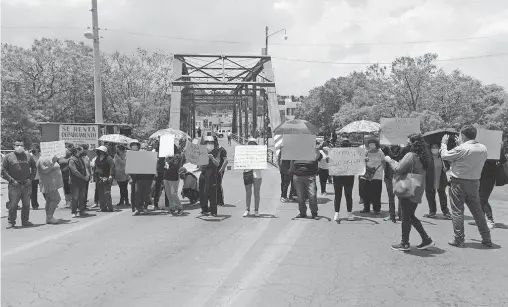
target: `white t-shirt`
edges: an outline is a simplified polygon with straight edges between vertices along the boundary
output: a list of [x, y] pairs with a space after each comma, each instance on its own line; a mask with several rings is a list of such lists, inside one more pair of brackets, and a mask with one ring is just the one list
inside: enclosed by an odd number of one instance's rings
[[329, 167], [328, 163], [326, 161], [327, 155], [325, 151], [324, 150], [320, 150], [321, 156], [322, 154], [322, 158], [318, 163], [318, 168], [327, 170]]

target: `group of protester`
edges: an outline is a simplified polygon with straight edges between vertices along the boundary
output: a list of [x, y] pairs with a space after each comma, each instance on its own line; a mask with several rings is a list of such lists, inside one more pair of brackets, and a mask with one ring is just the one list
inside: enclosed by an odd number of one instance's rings
[[[366, 171], [359, 179], [359, 195], [364, 208], [359, 213], [370, 213], [372, 209], [377, 216], [381, 210], [381, 198], [384, 179], [389, 201], [389, 216], [386, 220], [396, 223], [397, 217], [402, 223], [402, 243], [393, 245], [393, 249], [405, 251], [410, 250], [409, 235], [412, 226], [417, 230], [422, 238], [422, 243], [416, 248], [423, 249], [435, 245], [415, 214], [416, 209], [425, 193], [429, 206], [428, 218], [435, 218], [437, 211], [436, 194], [437, 192], [444, 218], [452, 221], [454, 232], [454, 239], [448, 243], [454, 246], [464, 246], [464, 203], [468, 206], [482, 237], [482, 243], [487, 246], [492, 246], [490, 231], [495, 225], [489, 198], [496, 183], [496, 176], [501, 168], [508, 169], [508, 143], [504, 144], [500, 160], [487, 160], [487, 148], [476, 141], [477, 129], [469, 125], [462, 128], [459, 137], [444, 136], [440, 144], [428, 144], [421, 134], [411, 134], [404, 146], [381, 146], [376, 138], [370, 136], [362, 147], [366, 147]], [[295, 161], [281, 160], [283, 147], [277, 159], [281, 176], [281, 201], [286, 202], [298, 196], [299, 213], [295, 218], [307, 218], [307, 201], [308, 201], [312, 218], [318, 218], [317, 191], [317, 177], [319, 181], [321, 194], [326, 196], [326, 185], [329, 179], [327, 151], [332, 147], [327, 139], [317, 145], [315, 159], [311, 161]], [[348, 220], [354, 220], [352, 192], [356, 176], [332, 176], [335, 195], [334, 206], [335, 212], [334, 221], [340, 221], [340, 207], [343, 193], [346, 200]], [[398, 196], [398, 211], [395, 210], [395, 199], [394, 184], [405, 179], [408, 174], [418, 174], [422, 179], [418, 188], [411, 196]], [[346, 138], [337, 143], [338, 147], [352, 147], [352, 143]], [[448, 208], [446, 189], [448, 186], [451, 212]], [[291, 184], [290, 194], [288, 199], [288, 189]]]
[[[165, 205], [171, 214], [182, 214], [183, 208], [178, 194], [179, 188], [179, 181], [183, 179], [182, 197], [189, 198], [191, 205], [199, 201], [204, 215], [217, 216], [217, 206], [224, 206], [224, 197], [222, 182], [227, 163], [227, 151], [220, 146], [216, 136], [209, 136], [202, 139], [202, 143], [207, 146], [209, 163], [199, 167], [200, 175], [198, 180], [194, 174], [184, 168], [185, 158], [182, 147], [185, 146], [185, 141], [174, 146], [174, 155], [158, 158], [156, 168], [158, 174], [135, 174], [126, 172], [126, 155], [127, 147], [123, 145], [113, 146], [100, 146], [95, 149], [95, 155], [89, 155], [89, 146], [85, 144], [66, 144], [65, 156], [41, 157], [39, 148], [36, 144], [30, 152], [26, 152], [23, 141], [15, 142], [13, 152], [2, 158], [2, 178], [8, 182], [8, 196], [7, 207], [9, 211], [8, 228], [15, 227], [17, 218], [17, 210], [21, 209], [21, 226], [33, 226], [29, 219], [31, 203], [32, 209], [37, 210], [39, 206], [37, 196], [39, 187], [45, 199], [46, 220], [47, 224], [56, 224], [62, 221], [54, 217], [54, 213], [61, 200], [59, 190], [63, 188], [65, 199], [65, 207], [70, 207], [73, 218], [86, 216], [89, 209], [99, 207], [101, 212], [114, 212], [111, 194], [112, 186], [117, 183], [120, 193], [120, 201], [116, 206], [131, 206], [134, 216], [146, 212], [153, 199], [154, 210], [160, 209], [158, 203], [163, 190], [165, 194]], [[90, 182], [95, 182], [94, 206], [88, 207], [88, 190]], [[142, 148], [140, 142], [133, 141], [129, 146], [129, 150], [138, 151]], [[152, 146], [155, 152], [159, 152], [159, 144], [156, 140]], [[131, 187], [130, 202], [128, 190], [129, 182]], [[95, 156], [92, 160], [89, 156]], [[18, 206], [21, 200], [22, 206]]]

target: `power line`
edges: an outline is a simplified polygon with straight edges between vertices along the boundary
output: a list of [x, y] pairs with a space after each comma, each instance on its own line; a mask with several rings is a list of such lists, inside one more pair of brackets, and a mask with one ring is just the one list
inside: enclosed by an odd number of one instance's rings
[[[348, 47], [353, 46], [370, 46], [393, 45], [422, 44], [450, 42], [459, 42], [473, 40], [479, 40], [508, 37], [508, 34], [502, 35], [480, 36], [474, 37], [452, 38], [445, 39], [425, 40], [390, 42], [365, 42], [351, 43], [329, 44], [290, 43], [269, 43], [273, 46], [308, 47], [335, 47], [344, 46]], [[130, 35], [176, 40], [201, 42], [227, 44], [250, 45], [259, 45], [259, 42], [221, 40], [213, 40], [197, 38], [193, 38], [173, 36], [160, 35], [137, 32], [124, 31], [104, 28], [102, 31]], [[71, 29], [82, 29], [82, 27], [68, 26], [70, 27], [56, 26], [2, 26], [2, 28], [9, 29], [58, 29], [62, 28]]]
[[[391, 62], [342, 62], [322, 61], [302, 59], [289, 58], [272, 56], [271, 58], [276, 59], [288, 61], [301, 62], [309, 63], [324, 64], [348, 65], [368, 65], [381, 64], [388, 65], [393, 63]], [[436, 62], [444, 62], [464, 60], [473, 59], [486, 58], [493, 57], [508, 56], [508, 52], [506, 53], [489, 54], [483, 55], [473, 56], [444, 59], [437, 59]]]

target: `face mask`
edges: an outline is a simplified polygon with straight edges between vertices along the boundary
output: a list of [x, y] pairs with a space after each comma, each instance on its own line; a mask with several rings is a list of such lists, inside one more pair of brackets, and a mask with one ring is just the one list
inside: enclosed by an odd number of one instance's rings
[[369, 144], [369, 150], [374, 150], [376, 147], [374, 144]]
[[206, 145], [207, 147], [208, 152], [210, 152], [214, 149], [214, 145], [212, 144], [208, 144]]
[[16, 153], [24, 153], [25, 150], [24, 147], [18, 146], [20, 147], [16, 147], [15, 150]]
[[432, 154], [437, 155], [439, 153], [439, 149], [431, 149]]

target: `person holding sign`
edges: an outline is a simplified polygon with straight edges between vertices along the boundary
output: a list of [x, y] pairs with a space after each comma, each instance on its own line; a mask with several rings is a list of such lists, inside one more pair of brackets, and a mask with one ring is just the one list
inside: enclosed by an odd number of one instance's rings
[[204, 141], [207, 148], [209, 161], [208, 164], [200, 167], [201, 173], [199, 180], [200, 198], [200, 202], [202, 210], [201, 214], [206, 215], [210, 214], [215, 217], [217, 216], [217, 185], [218, 169], [220, 162], [219, 151], [215, 149], [213, 136], [205, 136]]
[[295, 218], [307, 218], [307, 212], [306, 199], [309, 198], [309, 205], [313, 219], [318, 219], [317, 191], [316, 178], [318, 171], [318, 163], [323, 157], [318, 147], [315, 147], [315, 155], [313, 160], [307, 161], [298, 160], [294, 161], [291, 161], [290, 172], [294, 173], [294, 178], [293, 178], [298, 198], [299, 209], [300, 213]]
[[362, 197], [364, 202], [364, 209], [359, 212], [363, 213], [370, 213], [370, 209], [371, 203], [375, 214], [379, 214], [381, 210], [381, 202], [383, 173], [385, 165], [385, 161], [384, 160], [385, 156], [381, 149], [377, 139], [369, 139], [367, 145], [368, 150], [365, 157], [366, 165], [366, 173], [360, 177], [364, 180], [363, 193]]
[[[243, 173], [244, 182], [246, 194], [246, 210], [243, 217], [248, 217], [250, 214], [252, 195], [254, 189], [254, 199], [255, 203], [254, 210], [254, 216], [257, 217], [259, 216], [260, 191], [262, 180], [261, 170], [252, 169], [250, 170], [244, 170]], [[250, 138], [248, 141], [247, 145], [258, 145], [256, 139]]]
[[[148, 204], [150, 198], [151, 186], [154, 178], [154, 174], [136, 174], [130, 173], [131, 187], [131, 203], [134, 216], [138, 216], [141, 213], [145, 211]], [[141, 144], [137, 141], [133, 141], [130, 145], [131, 150], [136, 151], [140, 151]], [[127, 164], [129, 163], [127, 160]]]
[[460, 137], [461, 144], [451, 150], [447, 150], [447, 146], [449, 135], [443, 136], [440, 154], [443, 160], [451, 162], [451, 182], [449, 190], [452, 213], [452, 219], [454, 231], [454, 239], [449, 242], [449, 245], [457, 247], [463, 247], [465, 238], [464, 229], [464, 203], [467, 205], [475, 221], [482, 238], [482, 244], [488, 247], [492, 246], [491, 236], [486, 219], [481, 207], [479, 191], [481, 174], [484, 164], [488, 157], [487, 148], [475, 140], [477, 135], [477, 129], [469, 124], [461, 128]]
[[[349, 221], [354, 221], [354, 217], [352, 213], [353, 201], [352, 194], [354, 185], [355, 175], [349, 175], [345, 176], [333, 176], [333, 182], [335, 195], [334, 204], [335, 213], [334, 218], [335, 222], [340, 220], [340, 213], [339, 215], [341, 201], [343, 192], [345, 197]], [[351, 147], [351, 142], [347, 139], [340, 142], [340, 147], [345, 148]]]
[[44, 157], [39, 158], [36, 164], [40, 180], [40, 189], [44, 196], [46, 201], [45, 209], [46, 213], [46, 224], [58, 224], [60, 220], [54, 218], [54, 213], [61, 199], [60, 194], [58, 190], [63, 187], [63, 181], [61, 172], [57, 156], [52, 158], [44, 156]]
[[169, 202], [169, 210], [171, 214], [175, 214], [179, 215], [183, 212], [183, 207], [180, 201], [178, 196], [179, 178], [179, 171], [183, 163], [183, 157], [180, 153], [178, 147], [174, 144], [174, 153], [171, 158], [168, 154], [165, 158], [164, 187], [165, 193]]
[[[402, 233], [401, 243], [390, 246], [393, 250], [404, 251], [410, 251], [410, 246], [409, 242], [411, 227], [415, 227], [422, 239], [422, 243], [416, 247], [419, 249], [426, 249], [434, 245], [433, 241], [426, 232], [420, 220], [415, 216], [415, 212], [419, 203], [421, 203], [425, 187], [425, 175], [432, 162], [428, 152], [427, 144], [421, 134], [411, 134], [409, 138], [408, 146], [410, 150], [399, 163], [386, 156], [385, 161], [389, 163], [394, 172], [396, 192], [398, 196], [401, 209], [402, 219], [401, 227]], [[418, 183], [416, 178], [413, 174], [421, 175], [421, 179]], [[408, 178], [412, 178], [410, 187], [406, 182]], [[396, 187], [402, 187], [407, 189], [403, 191]], [[401, 195], [402, 192], [407, 195]]]
[[100, 208], [101, 212], [112, 212], [114, 211], [112, 203], [111, 192], [112, 183], [115, 176], [115, 165], [113, 160], [109, 154], [108, 150], [105, 146], [101, 146], [96, 149], [97, 158], [95, 164], [95, 169], [97, 180], [97, 184]]

